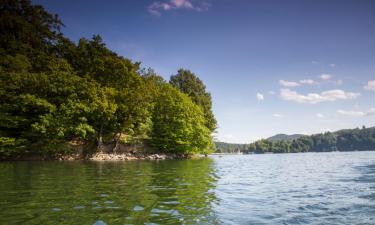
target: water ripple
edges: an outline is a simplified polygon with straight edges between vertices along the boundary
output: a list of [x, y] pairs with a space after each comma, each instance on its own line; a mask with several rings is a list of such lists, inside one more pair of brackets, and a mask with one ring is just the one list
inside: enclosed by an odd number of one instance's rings
[[323, 153], [226, 156], [195, 160], [171, 160], [155, 162], [146, 161], [117, 162], [0, 162], [0, 224], [167, 224], [328, 224], [375, 224], [375, 152], [349, 152], [347, 153]]

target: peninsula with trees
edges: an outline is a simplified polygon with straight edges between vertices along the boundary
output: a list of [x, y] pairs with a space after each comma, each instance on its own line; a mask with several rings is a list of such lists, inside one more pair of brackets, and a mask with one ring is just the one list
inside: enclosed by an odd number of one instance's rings
[[34, 157], [57, 158], [76, 153], [81, 157], [87, 157], [98, 152], [116, 153], [125, 152], [142, 152], [171, 153], [180, 155], [207, 154], [214, 150], [212, 134], [216, 128], [216, 120], [213, 114], [211, 97], [202, 81], [192, 71], [181, 69], [167, 82], [151, 69], [141, 68], [141, 62], [134, 62], [110, 50], [99, 35], [95, 35], [90, 39], [82, 38], [75, 43], [62, 33], [61, 29], [64, 25], [58, 16], [47, 11], [42, 6], [32, 4], [29, 0], [1, 1], [0, 28], [0, 160], [17, 159]]

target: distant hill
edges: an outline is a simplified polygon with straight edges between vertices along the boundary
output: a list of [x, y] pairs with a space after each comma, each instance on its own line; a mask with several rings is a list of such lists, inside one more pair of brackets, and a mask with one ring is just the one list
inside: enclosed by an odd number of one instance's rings
[[250, 144], [247, 152], [256, 153], [265, 153], [269, 152], [278, 153], [286, 153], [309, 152], [320, 152], [343, 151], [375, 151], [375, 127], [366, 128], [364, 125], [362, 128], [348, 129], [339, 130], [334, 132], [329, 132], [329, 131], [322, 133], [310, 135], [303, 135], [296, 139], [291, 141], [286, 140], [278, 141], [270, 141], [273, 140], [281, 140], [278, 138], [289, 138], [296, 135], [277, 135], [271, 138], [271, 140], [267, 139], [260, 140]]
[[219, 142], [215, 142], [216, 150], [215, 152], [218, 153], [232, 153], [243, 152], [248, 151], [248, 144], [237, 144], [231, 143]]
[[302, 136], [304, 135], [300, 134], [294, 134], [290, 135], [284, 134], [279, 134], [272, 136], [266, 139], [269, 141], [292, 141], [297, 139], [301, 137]]

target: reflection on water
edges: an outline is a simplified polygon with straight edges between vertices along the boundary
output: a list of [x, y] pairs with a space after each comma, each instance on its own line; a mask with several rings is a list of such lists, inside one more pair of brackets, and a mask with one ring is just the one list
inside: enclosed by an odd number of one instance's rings
[[118, 224], [375, 224], [375, 152], [347, 152], [345, 153], [321, 153], [289, 154], [213, 156], [208, 159], [152, 162], [148, 161], [120, 162], [0, 162], [0, 224], [87, 224], [91, 225]]
[[203, 159], [201, 160], [192, 160], [149, 162], [142, 161], [134, 162], [110, 162], [92, 163], [70, 162], [34, 162], [0, 163], [0, 190], [0, 224], [137, 224], [181, 224], [186, 223], [213, 224], [218, 223], [211, 206], [216, 202], [213, 190], [215, 187], [216, 179], [213, 173], [213, 164], [212, 159]]

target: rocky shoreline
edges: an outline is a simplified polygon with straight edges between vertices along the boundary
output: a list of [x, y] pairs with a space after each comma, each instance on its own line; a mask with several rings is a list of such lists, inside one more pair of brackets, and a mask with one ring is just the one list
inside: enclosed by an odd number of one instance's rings
[[167, 154], [162, 153], [154, 154], [133, 154], [129, 153], [117, 154], [110, 153], [110, 154], [106, 153], [102, 153], [98, 152], [100, 153], [96, 153], [87, 159], [87, 160], [94, 161], [112, 161], [141, 160], [156, 160], [177, 159], [186, 159], [191, 157], [187, 155]]
[[178, 160], [196, 158], [202, 158], [206, 155], [196, 154], [172, 153], [165, 153], [156, 151], [150, 148], [146, 145], [124, 145], [122, 144], [118, 145], [117, 151], [114, 151], [114, 144], [109, 144], [103, 145], [100, 149], [90, 150], [90, 146], [80, 143], [70, 143], [69, 147], [69, 151], [63, 154], [53, 155], [24, 155], [16, 158], [5, 160], [8, 161], [75, 161], [119, 161], [142, 160]]
[[58, 158], [58, 160], [63, 161], [80, 161], [78, 160], [86, 161], [121, 161], [142, 160], [176, 160], [196, 158], [202, 158], [205, 156], [203, 155], [197, 155], [177, 154], [155, 153], [118, 153], [120, 154], [113, 153], [109, 153], [97, 152], [92, 155], [84, 157], [77, 155], [62, 156]]

